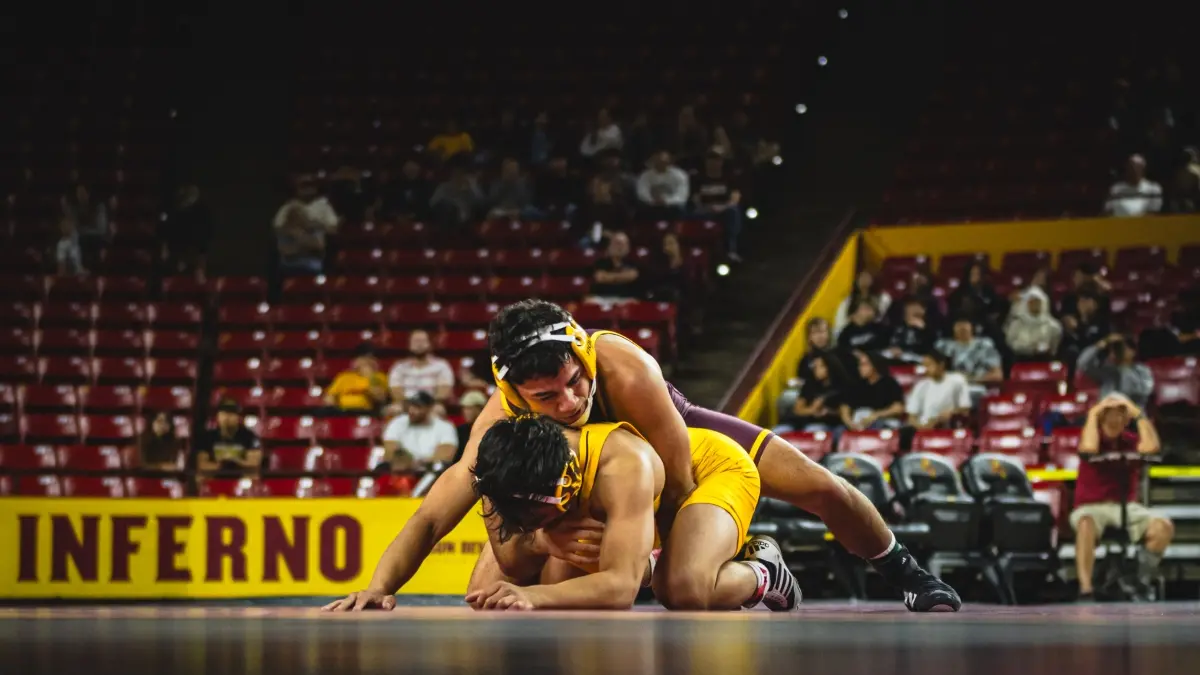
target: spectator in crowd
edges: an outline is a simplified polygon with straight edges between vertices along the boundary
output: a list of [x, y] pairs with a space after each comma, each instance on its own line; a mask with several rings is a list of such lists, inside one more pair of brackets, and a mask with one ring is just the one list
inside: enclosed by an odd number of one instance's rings
[[61, 277], [70, 277], [83, 276], [88, 273], [83, 264], [83, 258], [78, 231], [73, 216], [65, 215], [60, 218], [60, 237], [54, 247], [57, 275]]
[[670, 154], [665, 151], [655, 153], [638, 179], [636, 188], [639, 201], [647, 218], [671, 220], [683, 215], [683, 208], [687, 205], [689, 193], [689, 179], [687, 173], [672, 163]]
[[806, 327], [805, 354], [801, 357], [797, 370], [797, 379], [804, 380], [812, 370], [811, 360], [820, 357], [831, 357], [838, 362], [840, 371], [845, 372], [844, 362], [836, 353], [829, 322], [821, 317], [813, 317], [807, 322]]
[[1057, 353], [1062, 335], [1062, 326], [1049, 312], [1049, 299], [1041, 289], [1031, 287], [1012, 308], [1005, 330], [1007, 342], [1015, 357], [1021, 360], [1052, 360]]
[[617, 197], [619, 193], [614, 193], [614, 185], [612, 181], [598, 175], [589, 180], [587, 201], [577, 216], [577, 222], [581, 223], [588, 230], [581, 243], [585, 248], [596, 247], [601, 241], [603, 232], [621, 229], [629, 223], [631, 218], [631, 209]]
[[636, 205], [638, 176], [626, 171], [622, 163], [621, 153], [615, 150], [608, 150], [600, 153], [596, 156], [597, 167], [595, 176], [602, 179], [608, 183], [613, 202], [619, 205], [631, 208]]
[[888, 313], [880, 313], [879, 316], [886, 316], [887, 322], [894, 325], [903, 322], [903, 316], [902, 312], [906, 301], [912, 297], [921, 301], [925, 308], [925, 322], [936, 331], [941, 331], [944, 319], [941, 311], [939, 299], [934, 295], [933, 287], [928, 274], [921, 270], [915, 270], [910, 279], [907, 293], [897, 302], [892, 302]]
[[738, 254], [738, 241], [742, 225], [741, 199], [742, 195], [738, 185], [725, 171], [725, 161], [720, 154], [710, 152], [705, 158], [703, 171], [698, 178], [696, 188], [693, 192], [693, 212], [697, 215], [715, 220], [723, 224], [725, 233], [727, 255], [733, 262], [740, 262], [741, 258]]
[[487, 202], [490, 209], [489, 218], [526, 218], [535, 219], [542, 215], [532, 210], [533, 194], [527, 178], [522, 175], [520, 166], [516, 159], [509, 157], [503, 160], [499, 176], [490, 187]]
[[465, 162], [456, 159], [451, 162], [451, 171], [448, 179], [437, 186], [430, 199], [430, 205], [434, 216], [441, 224], [455, 227], [468, 224], [474, 219], [484, 202], [484, 197], [475, 178], [468, 173]]
[[1001, 355], [994, 342], [988, 337], [975, 335], [975, 325], [969, 316], [957, 316], [953, 322], [953, 333], [951, 338], [939, 341], [936, 347], [938, 352], [945, 354], [949, 361], [949, 368], [966, 376], [974, 400], [982, 399], [987, 387], [1002, 382], [1004, 378]]
[[1100, 313], [1099, 301], [1094, 294], [1082, 293], [1076, 295], [1074, 313], [1064, 313], [1062, 317], [1063, 335], [1059, 350], [1059, 359], [1069, 363], [1076, 363], [1082, 350], [1098, 341], [1111, 332], [1108, 322]]
[[903, 322], [893, 330], [888, 347], [883, 352], [886, 357], [895, 361], [918, 362], [933, 349], [937, 338], [935, 331], [925, 322], [925, 306], [918, 298], [907, 298], [904, 303]]
[[849, 380], [837, 359], [829, 355], [813, 355], [809, 361], [810, 371], [805, 374], [799, 395], [788, 417], [777, 431], [789, 431], [797, 429], [812, 432], [823, 431], [833, 434], [835, 444], [844, 428], [841, 408], [849, 393]]
[[1200, 210], [1200, 155], [1196, 148], [1188, 147], [1183, 150], [1183, 163], [1175, 171], [1166, 193], [1166, 202], [1163, 212], [1174, 213], [1195, 213]]
[[476, 358], [465, 358], [460, 361], [460, 367], [457, 373], [458, 384], [465, 390], [475, 390], [488, 394], [493, 386], [493, 377], [490, 367], [490, 358], [486, 352], [481, 354]]
[[354, 359], [349, 369], [339, 373], [325, 392], [324, 399], [327, 405], [341, 412], [360, 414], [374, 414], [386, 400], [388, 395], [387, 380], [381, 372], [376, 358], [369, 354], [362, 354]]
[[[653, 270], [648, 275], [649, 299], [680, 304], [683, 300], [688, 284], [688, 270], [678, 235], [672, 232], [666, 232], [663, 237]], [[679, 311], [682, 315], [682, 306]]]
[[180, 455], [182, 448], [180, 440], [177, 438], [174, 426], [167, 412], [147, 410], [144, 417], [146, 423], [137, 438], [138, 468], [149, 470], [171, 472], [178, 471]]
[[591, 158], [606, 150], [621, 151], [623, 144], [622, 131], [613, 119], [607, 109], [602, 108], [598, 111], [594, 127], [590, 128], [581, 141], [580, 152], [585, 158]]
[[618, 231], [612, 234], [609, 240], [606, 257], [596, 260], [593, 271], [593, 282], [591, 286], [591, 295], [598, 299], [607, 299], [626, 300], [640, 297], [642, 293], [641, 273], [637, 266], [628, 261], [630, 250], [630, 242], [627, 234]]
[[455, 382], [453, 370], [448, 362], [433, 353], [431, 338], [427, 331], [418, 329], [412, 332], [409, 339], [409, 348], [410, 356], [395, 363], [389, 372], [388, 383], [393, 401], [400, 402], [418, 392], [429, 394], [437, 403], [444, 403], [450, 400]]
[[933, 350], [923, 360], [926, 376], [918, 381], [908, 396], [906, 408], [910, 423], [918, 429], [948, 428], [955, 418], [969, 414], [972, 406], [972, 401], [967, 380], [961, 373], [947, 371], [950, 361], [946, 355]]
[[201, 199], [200, 189], [195, 183], [188, 183], [177, 191], [173, 207], [165, 221], [159, 222], [159, 237], [163, 244], [162, 256], [169, 274], [194, 274], [203, 280], [205, 274], [208, 249], [215, 231], [215, 227], [211, 211]]
[[890, 337], [888, 329], [876, 320], [877, 315], [875, 303], [868, 298], [858, 300], [848, 323], [841, 331], [838, 336], [838, 345], [840, 349], [849, 352], [855, 350], [874, 353], [888, 347]]
[[206, 430], [195, 439], [193, 454], [199, 477], [237, 478], [258, 476], [263, 464], [263, 454], [258, 436], [249, 430], [244, 424], [240, 407], [236, 401], [230, 398], [223, 398], [217, 403], [216, 428]]
[[856, 355], [860, 382], [852, 388], [840, 407], [839, 413], [844, 425], [851, 430], [877, 429], [896, 429], [900, 427], [905, 411], [904, 392], [899, 383], [890, 375], [886, 362], [878, 355], [857, 350]]
[[475, 152], [475, 145], [471, 135], [460, 128], [457, 120], [452, 119], [447, 121], [442, 132], [436, 135], [429, 141], [427, 149], [434, 158], [444, 163], [454, 157], [464, 157]]
[[487, 395], [480, 391], [467, 391], [461, 398], [459, 402], [464, 420], [456, 429], [458, 440], [457, 450], [453, 460], [455, 463], [461, 459], [470, 436], [472, 425], [481, 413], [487, 402]]
[[305, 273], [318, 274], [322, 271], [325, 252], [326, 235], [336, 231], [339, 221], [338, 216], [327, 199], [319, 195], [314, 177], [305, 174], [296, 180], [295, 196], [281, 207], [275, 215], [274, 222], [281, 270], [287, 273]]
[[[1125, 504], [1129, 541], [1143, 544], [1139, 554], [1139, 575], [1145, 587], [1157, 573], [1157, 568], [1174, 535], [1174, 526], [1168, 518], [1149, 509], [1138, 501], [1142, 465], [1136, 462], [1104, 461], [1104, 455], [1135, 452], [1148, 455], [1160, 452], [1160, 441], [1155, 427], [1134, 402], [1118, 394], [1109, 394], [1089, 411], [1078, 447], [1081, 458], [1076, 482], [1074, 508], [1068, 519], [1075, 532], [1076, 566], [1080, 600], [1090, 600], [1094, 594], [1093, 576], [1096, 544], [1104, 529], [1121, 527], [1121, 503]], [[1130, 423], [1136, 423], [1137, 434], [1128, 431]]]
[[949, 296], [947, 306], [952, 315], [968, 314], [977, 323], [995, 325], [1004, 314], [1006, 309], [1004, 300], [987, 279], [988, 271], [986, 263], [978, 259], [968, 264], [963, 272], [959, 286]]
[[390, 176], [384, 176], [381, 180], [377, 209], [384, 217], [417, 220], [425, 218], [428, 214], [433, 191], [433, 187], [424, 174], [421, 164], [416, 159], [408, 158], [402, 165], [400, 177], [392, 181]]
[[1135, 154], [1130, 156], [1127, 162], [1124, 178], [1112, 185], [1103, 210], [1106, 214], [1118, 217], [1133, 217], [1159, 213], [1162, 208], [1162, 189], [1159, 184], [1146, 178], [1146, 161], [1141, 155]]
[[432, 468], [434, 464], [451, 462], [455, 457], [459, 443], [458, 433], [453, 424], [433, 414], [435, 399], [427, 392], [418, 390], [409, 395], [405, 401], [407, 413], [393, 418], [386, 427], [382, 435], [385, 449], [393, 471], [422, 471]]
[[849, 322], [851, 314], [861, 299], [866, 299], [874, 303], [876, 315], [881, 317], [887, 315], [892, 302], [891, 296], [880, 288], [874, 273], [867, 269], [862, 269], [856, 277], [854, 285], [849, 295], [839, 306], [835, 315], [833, 327], [835, 335], [840, 335], [841, 331]]
[[1099, 385], [1101, 395], [1106, 396], [1113, 393], [1118, 393], [1128, 398], [1139, 408], [1144, 408], [1148, 404], [1154, 388], [1154, 374], [1147, 365], [1135, 362], [1136, 350], [1121, 334], [1114, 334], [1098, 341], [1081, 352], [1077, 365], [1077, 371]]
[[1093, 265], [1084, 263], [1072, 272], [1072, 289], [1061, 298], [1060, 311], [1062, 315], [1077, 314], [1077, 303], [1080, 296], [1085, 294], [1094, 296], [1098, 304], [1098, 316], [1101, 321], [1108, 322], [1110, 311], [1110, 304], [1108, 294], [1111, 290], [1111, 286]]
[[544, 171], [537, 181], [534, 199], [535, 204], [550, 217], [570, 218], [584, 201], [581, 179], [570, 174], [567, 157], [556, 155], [549, 158]]
[[550, 129], [548, 112], [542, 111], [534, 118], [533, 127], [529, 136], [529, 160], [532, 166], [539, 167], [545, 165], [553, 155], [556, 145], [554, 136]]
[[74, 220], [85, 250], [95, 252], [107, 241], [111, 233], [107, 205], [101, 201], [93, 200], [87, 187], [81, 183], [77, 183], [72, 192], [62, 197], [60, 202], [63, 215], [70, 217]]
[[681, 165], [693, 169], [698, 168], [700, 161], [710, 149], [708, 132], [702, 124], [697, 119], [694, 106], [684, 104], [679, 111], [674, 136], [674, 153]]

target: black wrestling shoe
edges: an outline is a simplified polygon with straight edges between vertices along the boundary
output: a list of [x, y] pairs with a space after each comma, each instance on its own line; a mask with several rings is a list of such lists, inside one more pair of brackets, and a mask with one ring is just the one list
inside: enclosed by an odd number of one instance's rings
[[871, 561], [874, 566], [889, 583], [900, 588], [903, 592], [905, 606], [912, 612], [957, 612], [961, 607], [961, 598], [952, 587], [923, 569], [904, 546], [897, 544], [890, 553], [878, 560]]

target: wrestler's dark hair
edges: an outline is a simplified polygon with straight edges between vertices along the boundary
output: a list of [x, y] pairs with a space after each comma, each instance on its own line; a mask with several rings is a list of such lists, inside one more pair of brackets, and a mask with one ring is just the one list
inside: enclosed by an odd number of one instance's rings
[[554, 324], [572, 320], [571, 315], [560, 306], [547, 301], [530, 299], [511, 304], [501, 309], [489, 325], [488, 338], [491, 355], [499, 358], [498, 365], [510, 368], [504, 380], [517, 386], [531, 379], [557, 376], [563, 365], [573, 356], [570, 344], [562, 341], [545, 341], [521, 350], [521, 339]]
[[480, 441], [476, 463], [472, 468], [476, 493], [485, 500], [483, 516], [488, 517], [497, 516], [499, 540], [504, 542], [516, 535], [528, 534], [541, 527], [547, 505], [527, 498], [524, 495], [553, 495], [571, 457], [571, 451], [562, 427], [549, 418], [538, 415], [524, 415], [499, 421], [489, 428]]

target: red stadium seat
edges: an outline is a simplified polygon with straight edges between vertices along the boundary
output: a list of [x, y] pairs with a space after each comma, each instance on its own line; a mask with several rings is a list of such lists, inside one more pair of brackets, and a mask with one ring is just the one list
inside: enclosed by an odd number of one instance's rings
[[278, 357], [288, 357], [295, 358], [304, 357], [313, 358], [319, 355], [322, 333], [317, 330], [306, 330], [294, 329], [284, 332], [277, 332], [265, 343], [267, 355]]
[[1158, 406], [1181, 405], [1193, 408], [1200, 407], [1200, 382], [1193, 378], [1185, 379], [1164, 380], [1155, 382], [1154, 397], [1155, 402]]
[[385, 497], [409, 497], [417, 484], [417, 477], [411, 474], [393, 474], [380, 477], [375, 481], [376, 485], [376, 496]]
[[38, 361], [28, 356], [0, 357], [0, 381], [11, 383], [33, 382], [38, 379]]
[[230, 276], [217, 278], [215, 282], [215, 296], [219, 302], [256, 303], [265, 302], [267, 298], [268, 286], [265, 278], [249, 276], [242, 277]]
[[266, 478], [259, 483], [255, 496], [260, 497], [298, 497], [302, 499], [313, 497], [314, 482], [312, 478]]
[[567, 308], [575, 320], [583, 327], [588, 330], [606, 330], [616, 328], [620, 310], [615, 306], [586, 302], [580, 303], [571, 303]]
[[552, 250], [547, 257], [547, 268], [550, 273], [561, 275], [571, 275], [586, 272], [593, 267], [598, 257], [594, 250], [583, 250], [574, 248]]
[[[272, 445], [296, 445], [298, 441], [309, 442], [313, 441], [313, 433], [314, 419], [309, 416], [297, 416], [295, 417], [266, 417], [257, 424], [257, 429], [253, 429], [260, 437], [263, 442]], [[246, 426], [250, 426], [248, 420]]]
[[546, 299], [557, 302], [567, 302], [580, 299], [588, 295], [590, 287], [590, 276], [579, 276], [569, 277], [547, 277], [544, 283], [542, 295]]
[[907, 394], [925, 374], [924, 366], [906, 364], [904, 365], [895, 365], [889, 367], [889, 373], [900, 385], [903, 390]]
[[319, 336], [318, 348], [321, 353], [326, 356], [345, 357], [354, 355], [364, 343], [373, 343], [376, 337], [376, 332], [369, 330], [349, 330], [347, 331], [332, 331]]
[[0, 297], [3, 301], [24, 302], [35, 303], [45, 299], [46, 287], [45, 277], [35, 275], [19, 275], [5, 274], [0, 280]]
[[68, 475], [61, 478], [62, 494], [67, 497], [121, 498], [125, 497], [125, 487], [122, 478], [114, 477], [80, 476]]
[[498, 250], [492, 257], [492, 266], [495, 272], [505, 274], [527, 274], [536, 276], [541, 274], [545, 269], [548, 263], [548, 253], [539, 248], [528, 249], [524, 248]]
[[56, 328], [48, 330], [39, 331], [37, 342], [39, 355], [58, 354], [65, 354], [77, 356], [91, 355], [91, 335], [89, 331], [81, 329], [72, 329]]
[[262, 370], [261, 380], [264, 385], [278, 385], [311, 386], [312, 382], [314, 359], [307, 357], [299, 358], [273, 358], [268, 360]]
[[101, 298], [108, 301], [143, 302], [147, 296], [147, 285], [144, 279], [136, 277], [127, 277], [109, 276], [101, 279], [100, 284]]
[[815, 432], [795, 431], [782, 434], [781, 438], [789, 443], [816, 462], [833, 450], [833, 439], [831, 435], [825, 432]]
[[943, 255], [939, 260], [937, 274], [938, 278], [949, 278], [953, 277], [957, 278], [961, 277], [966, 268], [973, 262], [979, 262], [988, 263], [988, 255], [983, 252], [976, 252], [972, 253], [963, 253]]
[[92, 368], [95, 381], [100, 384], [143, 384], [147, 381], [146, 365], [144, 359], [138, 358], [129, 358], [112, 357], [94, 359]]
[[371, 477], [350, 478], [346, 477], [332, 477], [319, 480], [314, 487], [314, 496], [323, 497], [356, 497], [361, 499], [374, 497], [378, 495], [375, 478]]
[[414, 276], [427, 275], [431, 276], [436, 274], [442, 262], [443, 254], [437, 250], [429, 248], [419, 249], [396, 248], [383, 254], [384, 265], [388, 273], [397, 276]]
[[317, 460], [321, 453], [323, 448], [304, 445], [280, 446], [271, 448], [268, 454], [268, 471], [275, 473], [309, 473], [316, 470]]
[[482, 300], [488, 290], [488, 280], [481, 276], [448, 276], [438, 278], [433, 284], [433, 292], [437, 298], [447, 300]]
[[527, 228], [526, 243], [530, 246], [546, 248], [575, 245], [578, 238], [574, 233], [572, 223], [566, 219], [557, 221], [538, 221], [526, 223]]
[[373, 302], [378, 299], [382, 283], [381, 279], [376, 276], [363, 277], [351, 276], [333, 277], [331, 282], [327, 284], [328, 296], [330, 301], [335, 304], [349, 301], [358, 302]]
[[317, 470], [334, 472], [364, 473], [374, 471], [375, 467], [387, 459], [383, 446], [369, 446], [358, 446], [336, 447], [325, 448], [316, 461]]
[[480, 329], [473, 331], [450, 331], [441, 335], [439, 347], [441, 352], [448, 354], [472, 354], [488, 351], [487, 334], [486, 330]]
[[378, 301], [369, 305], [350, 304], [333, 306], [327, 313], [327, 322], [332, 330], [347, 330], [351, 329], [380, 331], [385, 319], [385, 309], [383, 304]]
[[37, 413], [52, 412], [62, 414], [73, 414], [79, 411], [79, 399], [76, 386], [67, 384], [60, 385], [25, 385], [18, 391], [22, 410], [27, 413]]
[[922, 429], [915, 432], [912, 442], [912, 452], [927, 452], [946, 456], [957, 466], [963, 462], [973, 449], [974, 439], [965, 429], [944, 430]]
[[1195, 378], [1200, 377], [1200, 359], [1194, 356], [1174, 357], [1151, 359], [1145, 363], [1152, 371], [1156, 380], [1170, 380]]
[[983, 415], [986, 419], [995, 418], [1013, 418], [1032, 419], [1035, 407], [1035, 400], [1024, 392], [1012, 395], [1006, 395], [1002, 394], [985, 397], [981, 403], [980, 408]]
[[0, 413], [9, 413], [16, 412], [19, 408], [19, 393], [18, 389], [19, 385], [0, 382]]
[[325, 419], [317, 421], [314, 426], [314, 435], [320, 445], [349, 444], [367, 442], [372, 442], [379, 438], [381, 430], [377, 421], [370, 417], [362, 416], [354, 418], [346, 417]]
[[322, 391], [320, 387], [313, 386], [311, 387], [274, 387], [264, 391], [262, 398], [262, 404], [267, 414], [287, 414], [310, 413], [325, 406], [322, 396]]
[[10, 478], [6, 477], [0, 477], [0, 495], [7, 494], [23, 496], [40, 497], [58, 497], [63, 495], [59, 478], [52, 475], [28, 475]]
[[0, 326], [17, 327], [31, 330], [37, 326], [38, 320], [37, 304], [23, 303], [2, 303], [0, 307]]
[[261, 330], [270, 328], [271, 308], [266, 302], [257, 304], [239, 304], [221, 305], [218, 309], [218, 322], [222, 329]]
[[1130, 247], [1117, 250], [1114, 261], [1114, 270], [1120, 271], [1133, 270], [1160, 270], [1166, 267], [1166, 251], [1162, 248], [1157, 246]]
[[262, 357], [267, 346], [273, 343], [274, 336], [263, 330], [249, 330], [221, 332], [218, 337], [216, 352], [223, 358], [227, 359], [231, 357]]
[[35, 339], [36, 335], [33, 331], [22, 328], [0, 328], [0, 355], [35, 355]]
[[151, 498], [180, 499], [185, 496], [184, 486], [179, 480], [173, 479], [141, 478], [127, 478], [125, 482], [126, 497], [135, 498]]
[[871, 456], [879, 460], [885, 467], [890, 464], [891, 458], [900, 451], [899, 434], [892, 430], [866, 430], [858, 431], [850, 430], [843, 433], [840, 439], [837, 451], [857, 453]]
[[1034, 428], [1030, 427], [1020, 432], [992, 432], [986, 431], [981, 434], [979, 441], [980, 452], [1001, 453], [1017, 457], [1027, 466], [1040, 465], [1040, 445], [1041, 439]]
[[168, 357], [195, 356], [199, 350], [200, 344], [199, 336], [193, 332], [169, 331], [151, 331], [147, 333], [148, 352], [151, 357]]
[[198, 481], [198, 492], [201, 497], [216, 497], [239, 498], [254, 497], [258, 490], [258, 482], [251, 478], [241, 478], [239, 479], [207, 479]]
[[200, 305], [189, 303], [160, 303], [150, 308], [149, 317], [151, 326], [156, 330], [171, 329], [195, 332], [200, 330], [203, 322], [203, 310]]
[[1047, 460], [1052, 465], [1073, 470], [1078, 467], [1079, 462], [1078, 447], [1082, 430], [1078, 428], [1056, 428], [1051, 433], [1047, 454]]
[[57, 464], [61, 469], [69, 471], [111, 472], [118, 472], [124, 468], [120, 449], [114, 446], [74, 445], [64, 445], [56, 448]]
[[170, 277], [162, 280], [162, 297], [167, 301], [195, 303], [199, 305], [207, 305], [211, 299], [213, 294], [212, 284], [205, 282], [201, 282], [192, 277]]
[[249, 359], [233, 359], [216, 361], [213, 366], [212, 380], [214, 385], [235, 386], [241, 385], [250, 386], [260, 386], [263, 364], [261, 359], [255, 358]]
[[723, 228], [719, 223], [712, 221], [683, 220], [677, 223], [678, 234], [682, 244], [690, 246], [700, 246], [712, 249], [719, 249], [724, 245]]
[[222, 398], [230, 398], [237, 402], [242, 408], [245, 415], [264, 416], [263, 403], [265, 392], [264, 388], [260, 386], [247, 387], [240, 386], [214, 387], [211, 403], [209, 409], [213, 410]]
[[141, 329], [150, 323], [150, 311], [148, 306], [138, 303], [102, 303], [96, 305], [94, 323], [97, 327], [127, 329]]
[[492, 219], [480, 223], [475, 229], [476, 235], [488, 245], [501, 249], [519, 249], [525, 242], [530, 228], [527, 224], [517, 220]]
[[21, 439], [21, 428], [20, 419], [15, 415], [11, 413], [0, 413], [0, 443], [18, 443]]
[[88, 358], [81, 356], [54, 356], [39, 358], [38, 367], [39, 379], [44, 383], [58, 383], [87, 384], [91, 382], [92, 376], [91, 362]]
[[137, 434], [133, 417], [125, 415], [110, 416], [100, 415], [86, 415], [81, 418], [84, 441], [91, 444], [110, 443], [132, 443]]
[[464, 328], [481, 328], [486, 327], [499, 311], [500, 307], [498, 303], [467, 302], [451, 303], [447, 308], [445, 322], [449, 325]]
[[149, 383], [155, 385], [185, 385], [190, 386], [194, 385], [197, 379], [198, 368], [197, 363], [194, 359], [166, 358], [148, 359]]
[[662, 344], [662, 338], [658, 331], [651, 328], [638, 328], [637, 330], [624, 333], [627, 337], [657, 360], [660, 359], [660, 348]]
[[281, 286], [281, 296], [284, 302], [297, 304], [306, 303], [325, 302], [328, 298], [328, 279], [323, 274], [311, 277], [289, 277], [283, 280]]
[[127, 274], [134, 272], [150, 274], [154, 265], [154, 256], [149, 250], [110, 247], [102, 250], [100, 263], [98, 271], [107, 274]]
[[105, 386], [99, 385], [81, 387], [79, 391], [82, 411], [86, 413], [127, 414], [134, 414], [141, 408], [137, 388], [127, 385]]
[[317, 386], [328, 387], [340, 372], [350, 369], [353, 359], [349, 357], [338, 357], [336, 358], [326, 358], [319, 362], [315, 363], [312, 369], [312, 385]]
[[107, 330], [97, 330], [92, 332], [92, 353], [97, 356], [111, 356], [142, 357], [146, 356], [146, 346], [145, 333], [140, 330], [130, 330], [111, 329]]
[[487, 247], [474, 250], [449, 250], [444, 252], [441, 257], [441, 267], [444, 274], [455, 275], [485, 275], [490, 271], [492, 262], [492, 253]]
[[380, 296], [387, 301], [398, 301], [402, 300], [417, 301], [429, 301], [433, 292], [433, 281], [429, 276], [410, 277], [406, 276], [389, 278], [384, 284]]
[[379, 248], [371, 249], [343, 249], [336, 252], [333, 263], [333, 268], [341, 274], [376, 274], [390, 267], [388, 260], [385, 258], [383, 250]]
[[1002, 260], [1000, 271], [1006, 274], [1015, 274], [1027, 277], [1040, 268], [1050, 266], [1052, 257], [1049, 251], [1013, 251], [1004, 253]]
[[25, 443], [33, 444], [79, 443], [81, 436], [78, 421], [74, 414], [29, 414], [24, 416], [23, 423], [23, 439]]
[[53, 446], [47, 445], [18, 445], [0, 444], [0, 472], [20, 471], [25, 472], [47, 470], [51, 470], [57, 467], [57, 454]]
[[528, 298], [541, 296], [544, 283], [543, 277], [523, 276], [521, 277], [494, 277], [489, 280], [486, 293], [488, 297], [501, 303], [506, 304]]
[[322, 302], [311, 305], [283, 305], [275, 307], [271, 312], [270, 323], [277, 330], [323, 330], [327, 324], [326, 307]]
[[93, 277], [50, 277], [47, 284], [46, 299], [48, 303], [81, 303], [85, 304], [95, 302], [99, 297], [100, 293], [98, 280]]
[[1057, 394], [1045, 397], [1039, 403], [1039, 415], [1058, 414], [1070, 419], [1083, 418], [1094, 402], [1091, 396], [1085, 392], [1076, 392], [1068, 394]]
[[392, 311], [387, 314], [384, 321], [389, 325], [398, 325], [427, 328], [442, 323], [446, 318], [448, 307], [438, 302], [411, 302], [409, 303], [396, 303], [392, 305]]

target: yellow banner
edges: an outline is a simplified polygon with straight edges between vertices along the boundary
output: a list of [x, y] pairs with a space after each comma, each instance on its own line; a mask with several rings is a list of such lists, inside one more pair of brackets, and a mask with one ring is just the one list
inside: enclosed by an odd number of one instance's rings
[[[155, 599], [339, 595], [365, 588], [383, 551], [417, 509], [420, 499], [266, 499], [244, 500], [210, 499], [161, 500], [0, 498], [0, 598], [122, 598]], [[465, 591], [473, 565], [488, 537], [478, 507], [438, 545], [402, 593], [416, 594], [459, 594]]]

